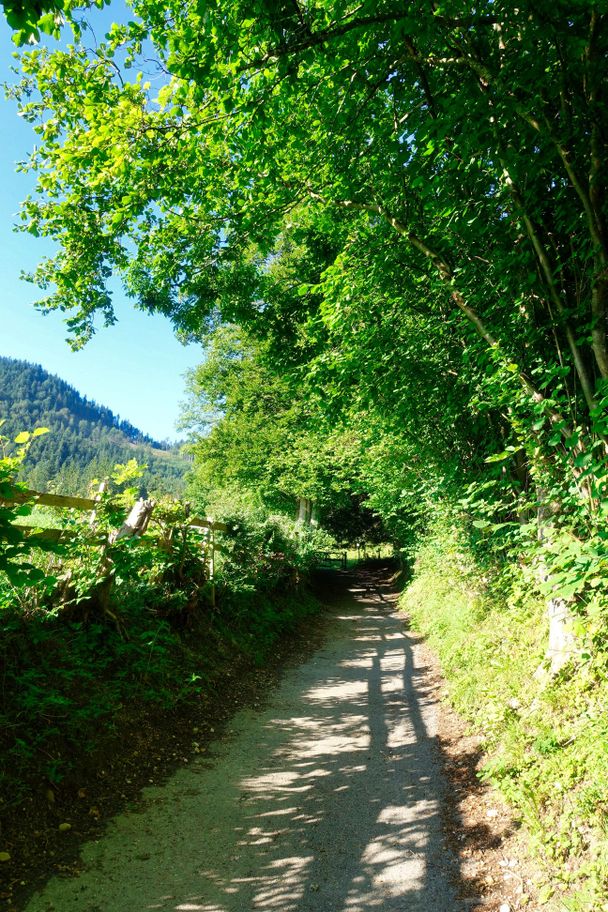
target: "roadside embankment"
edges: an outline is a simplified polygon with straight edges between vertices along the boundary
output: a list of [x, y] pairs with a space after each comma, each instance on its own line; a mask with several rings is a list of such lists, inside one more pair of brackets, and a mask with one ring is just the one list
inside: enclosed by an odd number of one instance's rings
[[127, 635], [105, 622], [69, 620], [62, 615], [17, 617], [5, 624], [0, 649], [3, 661], [3, 731], [0, 749], [1, 790], [0, 801], [0, 852], [10, 856], [0, 863], [0, 908], [9, 909], [51, 872], [69, 872], [82, 839], [94, 837], [110, 816], [130, 803], [144, 785], [161, 780], [166, 774], [198, 752], [240, 702], [255, 701], [266, 680], [302, 639], [294, 636], [305, 625], [314, 629], [314, 618], [321, 605], [307, 589], [279, 594], [246, 594], [214, 609], [204, 604], [187, 627], [180, 627], [151, 613], [144, 604], [129, 608]]
[[498, 577], [488, 566], [481, 570], [463, 535], [443, 529], [427, 540], [419, 551], [412, 580], [403, 593], [399, 604], [439, 656], [453, 706], [468, 719], [474, 732], [481, 735], [481, 748], [486, 756], [481, 775], [499, 787], [522, 822], [528, 840], [545, 866], [545, 881], [539, 899], [560, 909], [593, 912], [608, 909], [608, 730], [605, 709], [608, 699], [608, 677], [602, 652], [569, 665], [556, 677], [535, 673], [543, 661], [547, 635], [546, 605], [526, 588], [516, 570]]

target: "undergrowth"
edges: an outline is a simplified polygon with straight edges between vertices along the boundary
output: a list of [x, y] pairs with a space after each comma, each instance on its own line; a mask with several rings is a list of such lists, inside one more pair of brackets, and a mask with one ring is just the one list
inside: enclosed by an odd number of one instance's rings
[[608, 910], [608, 721], [604, 712], [608, 699], [607, 655], [599, 649], [568, 665], [551, 680], [543, 663], [547, 639], [546, 606], [527, 577], [526, 565], [501, 567], [482, 561], [463, 532], [445, 525], [436, 526], [419, 549], [412, 581], [401, 596], [401, 607], [439, 655], [453, 704], [483, 737], [487, 759], [481, 775], [499, 787], [524, 825], [536, 854], [547, 864], [548, 878], [540, 898], [570, 912], [596, 912]]
[[190, 506], [158, 497], [148, 526], [132, 537], [116, 535], [138, 491], [128, 485], [142, 474], [135, 462], [116, 467], [107, 490], [99, 498], [93, 517], [65, 510], [51, 525], [67, 531], [58, 542], [29, 535], [49, 526], [48, 512], [37, 507], [15, 476], [34, 435], [23, 433], [16, 439], [17, 449], [7, 456], [8, 441], [0, 436], [0, 777], [2, 784], [0, 807], [18, 805], [36, 782], [53, 786], [69, 778], [87, 754], [92, 754], [114, 737], [125, 714], [136, 725], [138, 711], [153, 707], [169, 709], [204, 691], [229, 665], [264, 663], [279, 638], [318, 607], [305, 585], [318, 548], [327, 544], [323, 533], [300, 526], [287, 517], [239, 512], [221, 517], [225, 531], [215, 542], [215, 576], [209, 576], [211, 548], [209, 535], [189, 527]]
[[278, 639], [318, 608], [318, 602], [304, 589], [299, 592], [239, 595], [223, 600], [215, 610], [201, 603], [196, 620], [185, 629], [154, 613], [144, 602], [129, 606], [127, 638], [106, 620], [67, 620], [59, 615], [4, 616], [0, 646], [1, 683], [0, 700], [0, 775], [3, 781], [1, 805], [19, 804], [33, 784], [45, 780], [52, 787], [70, 778], [85, 754], [91, 754], [111, 739], [126, 707], [131, 718], [147, 706], [168, 710], [207, 690], [223, 669], [236, 663], [261, 664], [269, 658]]

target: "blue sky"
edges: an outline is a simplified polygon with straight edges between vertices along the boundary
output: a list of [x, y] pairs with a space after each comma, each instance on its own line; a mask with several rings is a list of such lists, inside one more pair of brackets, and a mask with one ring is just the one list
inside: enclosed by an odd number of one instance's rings
[[[21, 201], [32, 188], [33, 176], [15, 173], [15, 162], [25, 158], [36, 139], [30, 126], [18, 117], [14, 103], [7, 101], [0, 91], [0, 321], [0, 354], [36, 362], [67, 381], [84, 394], [106, 406], [141, 429], [159, 439], [177, 437], [175, 425], [179, 412], [179, 403], [184, 397], [184, 372], [202, 360], [201, 346], [183, 346], [175, 339], [170, 322], [161, 316], [150, 316], [136, 310], [119, 289], [114, 293], [118, 324], [108, 328], [101, 328], [82, 351], [72, 352], [66, 342], [67, 331], [60, 313], [43, 315], [32, 306], [40, 293], [37, 287], [19, 279], [21, 271], [31, 269], [50, 249], [46, 242], [12, 230]], [[15, 78], [10, 71], [14, 49], [10, 30], [0, 15], [0, 82], [12, 82]], [[100, 30], [121, 13], [117, 3], [101, 14]]]

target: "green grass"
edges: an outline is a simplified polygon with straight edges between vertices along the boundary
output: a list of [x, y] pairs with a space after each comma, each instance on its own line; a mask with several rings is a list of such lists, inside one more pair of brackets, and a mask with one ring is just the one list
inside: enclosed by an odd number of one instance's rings
[[[73, 523], [74, 517], [74, 511], [72, 511], [39, 505], [35, 505], [29, 515], [16, 517], [14, 524], [19, 526], [32, 527], [41, 529], [54, 528], [62, 529], [67, 528]], [[81, 516], [80, 510], [77, 515]]]
[[545, 605], [533, 595], [518, 569], [499, 576], [495, 570], [481, 569], [463, 537], [452, 531], [437, 531], [420, 549], [412, 581], [401, 597], [401, 607], [439, 655], [454, 706], [483, 737], [487, 759], [483, 775], [500, 788], [527, 829], [534, 850], [546, 864], [547, 877], [555, 889], [554, 907], [575, 912], [603, 912], [608, 909], [608, 686], [605, 656], [599, 655], [580, 667], [568, 667], [553, 681], [535, 673], [543, 661], [547, 632]]

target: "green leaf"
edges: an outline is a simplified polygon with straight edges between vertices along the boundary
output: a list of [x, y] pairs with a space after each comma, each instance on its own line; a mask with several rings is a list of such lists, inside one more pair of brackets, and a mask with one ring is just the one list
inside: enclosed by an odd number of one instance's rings
[[491, 456], [484, 459], [485, 463], [494, 463], [503, 461], [509, 458], [513, 455], [513, 451], [506, 450], [499, 453]]

